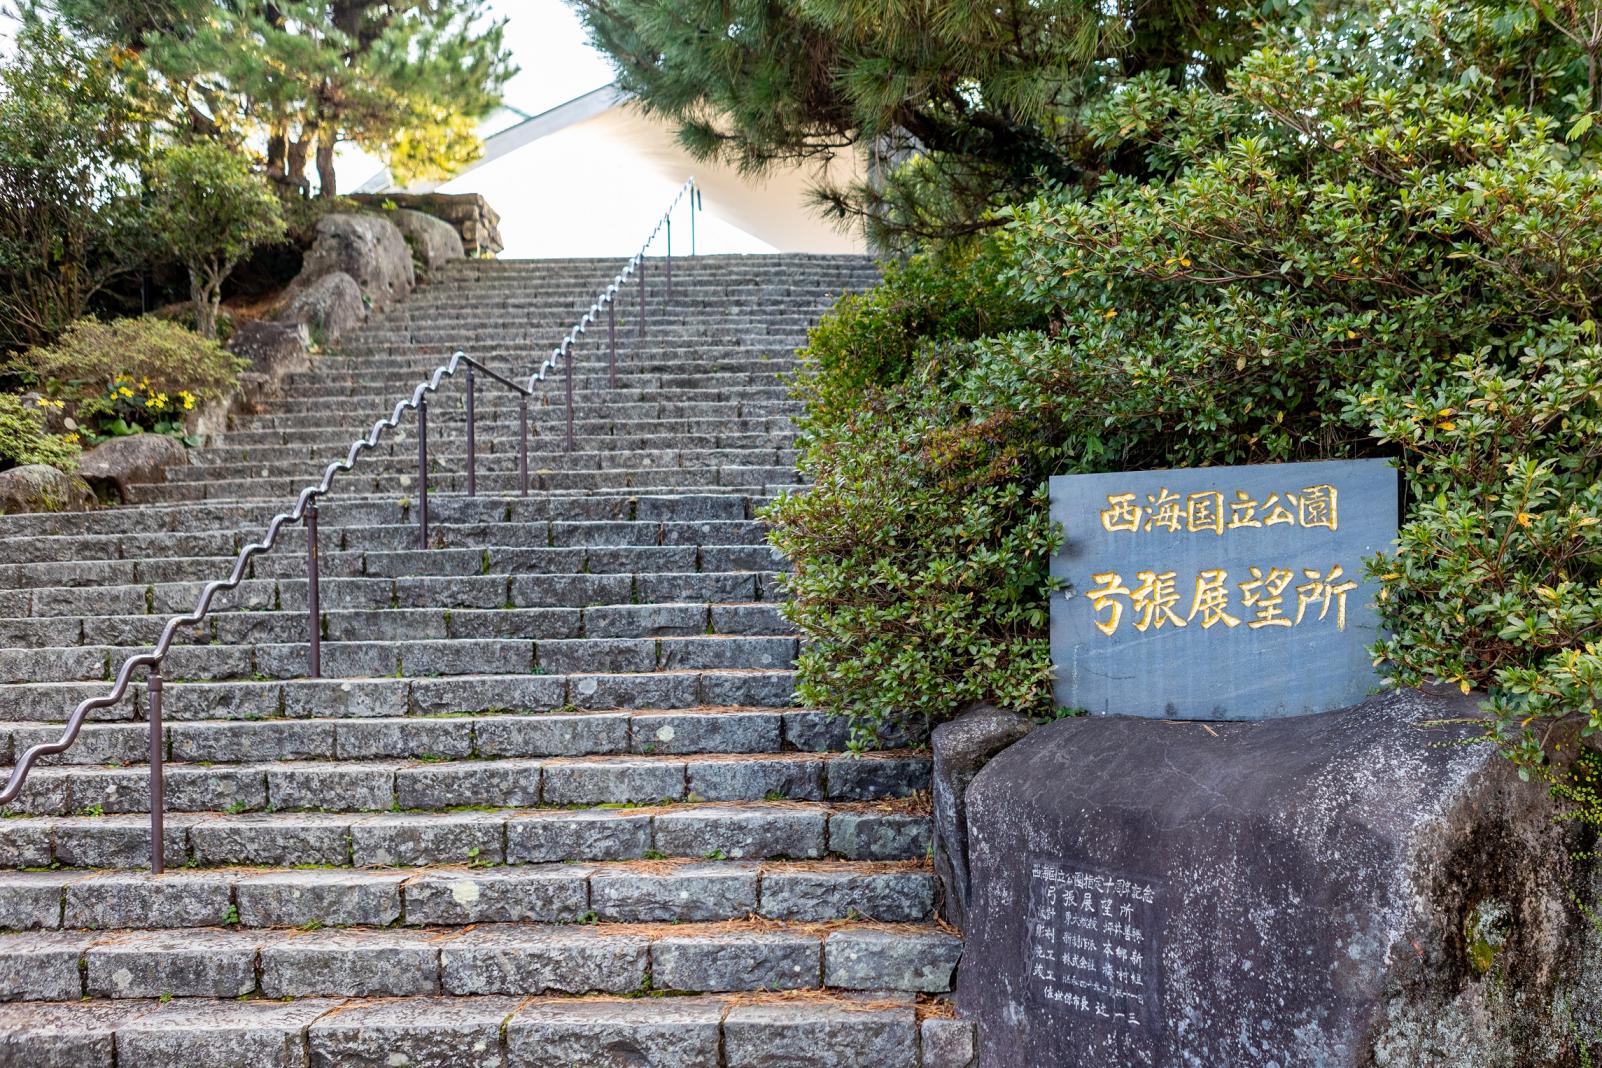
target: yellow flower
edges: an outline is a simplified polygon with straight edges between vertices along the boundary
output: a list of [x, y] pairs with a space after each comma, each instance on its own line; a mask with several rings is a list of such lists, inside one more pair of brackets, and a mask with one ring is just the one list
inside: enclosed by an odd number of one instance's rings
[[75, 432], [71, 432], [63, 436], [63, 440], [69, 444], [78, 444], [81, 439], [79, 434]]
[[1118, 310], [1115, 308], [1107, 310], [1104, 314], [1104, 318], [1109, 320], [1117, 316]]
[[195, 405], [195, 397], [188, 390], [181, 390], [178, 395], [182, 403], [184, 410], [192, 410]]
[[1516, 521], [1520, 527], [1527, 528], [1531, 526], [1533, 517], [1530, 513], [1520, 511], [1516, 517]]
[[127, 398], [132, 398], [134, 395], [134, 391], [126, 386], [121, 386], [117, 391], [117, 395]]

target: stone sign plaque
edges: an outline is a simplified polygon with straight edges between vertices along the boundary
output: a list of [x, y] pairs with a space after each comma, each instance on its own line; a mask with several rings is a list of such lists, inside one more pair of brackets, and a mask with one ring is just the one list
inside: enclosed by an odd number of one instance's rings
[[1392, 547], [1398, 525], [1398, 475], [1388, 460], [1379, 459], [1062, 476], [1050, 478], [1051, 517], [1062, 525], [1066, 542], [1052, 562], [1052, 574], [1067, 585], [1051, 599], [1051, 644], [1057, 704], [1096, 713], [1179, 719], [1259, 719], [1324, 711], [1356, 704], [1378, 684], [1367, 649], [1376, 639], [1375, 582], [1365, 579], [1364, 559]]
[[1160, 978], [1162, 887], [1157, 880], [1102, 870], [1076, 863], [1036, 855], [1029, 858], [1027, 984], [1035, 1006], [1068, 1024], [1090, 1046], [1118, 1048], [1132, 1039], [1158, 1034], [1162, 1025]]

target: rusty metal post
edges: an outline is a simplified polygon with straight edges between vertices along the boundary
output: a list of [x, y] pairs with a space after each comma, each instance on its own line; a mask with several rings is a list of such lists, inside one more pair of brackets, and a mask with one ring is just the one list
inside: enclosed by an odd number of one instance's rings
[[529, 487], [528, 470], [528, 397], [524, 395], [520, 397], [519, 461], [520, 495], [524, 497], [528, 496]]
[[428, 533], [428, 460], [427, 437], [427, 401], [425, 396], [419, 400], [417, 429], [419, 465], [419, 543], [421, 548], [425, 549], [429, 548]]
[[475, 387], [473, 366], [468, 365], [466, 379], [467, 473], [467, 495], [471, 497], [476, 495], [476, 436], [475, 413]]
[[672, 300], [672, 224], [671, 215], [665, 219], [666, 231], [666, 250], [665, 301], [670, 305]]
[[640, 260], [639, 281], [640, 290], [639, 311], [639, 322], [637, 332], [637, 337], [642, 340], [645, 336], [646, 326], [646, 259], [642, 251]]
[[563, 352], [565, 375], [566, 424], [566, 438], [565, 451], [572, 452], [574, 448], [574, 387], [573, 356], [570, 349]]
[[158, 670], [152, 670], [147, 681], [149, 744], [149, 798], [151, 837], [151, 870], [155, 875], [164, 872], [164, 744], [162, 711], [163, 681]]
[[307, 598], [308, 620], [308, 678], [320, 678], [320, 622], [318, 508], [314, 498], [309, 505], [305, 517], [307, 540]]
[[608, 321], [609, 371], [609, 387], [615, 389], [617, 385], [616, 371], [617, 359], [616, 324], [615, 293], [607, 299]]

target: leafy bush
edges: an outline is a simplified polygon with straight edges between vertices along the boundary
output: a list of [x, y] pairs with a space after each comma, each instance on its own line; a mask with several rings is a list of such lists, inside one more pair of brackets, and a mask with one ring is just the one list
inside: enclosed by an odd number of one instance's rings
[[84, 314], [92, 297], [111, 280], [138, 266], [147, 250], [138, 195], [138, 165], [146, 133], [139, 104], [139, 64], [131, 54], [96, 53], [28, 11], [16, 41], [0, 65], [0, 351], [48, 342], [70, 321]]
[[971, 698], [993, 698], [1041, 715], [1052, 711], [1046, 653], [1046, 474], [1376, 455], [1399, 455], [1414, 495], [1397, 553], [1376, 563], [1390, 637], [1376, 649], [1383, 670], [1400, 683], [1435, 679], [1491, 690], [1498, 732], [1528, 763], [1539, 759], [1545, 728], [1568, 716], [1595, 730], [1602, 687], [1602, 419], [1594, 306], [1602, 295], [1602, 193], [1585, 71], [1567, 34], [1534, 18], [1503, 19], [1475, 6], [1449, 20], [1425, 0], [1268, 44], [1241, 63], [1226, 94], [1176, 91], [1158, 79], [1135, 78], [1092, 119], [1109, 151], [1139, 151], [1177, 171], [1170, 181], [1111, 183], [1092, 197], [1055, 189], [1009, 212], [1001, 283], [1049, 326], [952, 345], [906, 345], [913, 367], [852, 362], [853, 346], [876, 328], [849, 318], [875, 301], [859, 301], [813, 335], [814, 397], [805, 462], [817, 488], [774, 508], [775, 542], [796, 560], [794, 616], [812, 643], [801, 664], [803, 697], [850, 713], [864, 733], [907, 717], [946, 717]]
[[202, 401], [225, 398], [233, 391], [246, 362], [177, 323], [149, 317], [101, 321], [86, 318], [73, 323], [53, 345], [28, 350], [12, 358], [4, 370], [75, 406], [73, 416], [90, 439], [147, 431], [183, 436], [183, 415]]
[[71, 472], [76, 467], [79, 450], [75, 435], [58, 436], [49, 432], [42, 414], [36, 403], [32, 405], [20, 395], [0, 392], [0, 470], [31, 464], [44, 464]]
[[154, 192], [151, 221], [157, 243], [187, 267], [197, 332], [204, 338], [215, 340], [222, 284], [236, 264], [255, 247], [282, 238], [286, 227], [278, 197], [242, 155], [214, 141], [168, 147], [155, 160], [150, 170]]

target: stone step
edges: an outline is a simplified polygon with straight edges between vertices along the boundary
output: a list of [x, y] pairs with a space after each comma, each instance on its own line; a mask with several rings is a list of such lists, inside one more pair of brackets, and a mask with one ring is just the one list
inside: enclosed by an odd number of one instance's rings
[[[781, 468], [793, 471], [797, 459], [794, 451], [769, 447], [752, 449], [635, 450], [548, 452], [530, 458], [531, 480], [555, 473], [656, 469], [665, 473], [676, 469]], [[265, 458], [187, 466], [169, 470], [165, 482], [290, 478], [315, 479], [328, 462], [322, 457], [280, 461]], [[411, 455], [365, 454], [361, 469], [362, 475], [416, 475], [418, 464], [414, 449]], [[492, 471], [510, 474], [518, 471], [516, 442], [508, 439], [499, 448], [477, 451], [477, 469], [480, 474]], [[468, 463], [465, 450], [430, 451], [430, 472], [465, 472]]]
[[274, 1068], [380, 1068], [397, 1065], [497, 1068], [587, 1068], [627, 1064], [653, 1068], [706, 1068], [766, 1065], [824, 1068], [963, 1068], [975, 1044], [972, 1024], [934, 1015], [922, 1019], [911, 995], [813, 993], [786, 999], [773, 994], [657, 998], [464, 996], [393, 999], [178, 999], [168, 1003], [138, 999], [19, 1002], [0, 1005], [0, 1064], [17, 1068], [237, 1068], [245, 1064]]
[[[745, 706], [786, 707], [794, 705], [793, 671], [749, 669], [569, 675], [452, 675], [432, 677], [337, 678], [167, 683], [163, 712], [170, 720], [293, 718], [355, 718], [487, 713], [504, 711], [535, 712], [572, 706], [584, 710]], [[100, 682], [0, 684], [0, 721], [60, 722], [81, 701], [106, 694], [109, 684]], [[133, 683], [119, 706], [96, 711], [103, 722], [142, 717], [146, 707], [143, 681]]]
[[[569, 509], [592, 517], [464, 524], [439, 521], [430, 500], [430, 549], [417, 549], [419, 534], [413, 515], [406, 522], [367, 526], [319, 522], [320, 573], [334, 576], [423, 574], [581, 570], [640, 570], [662, 565], [674, 570], [695, 569], [700, 555], [710, 562], [726, 556], [746, 558], [763, 541], [764, 525], [744, 517], [748, 502], [732, 495], [723, 509], [701, 508], [704, 519], [668, 521], [630, 518], [631, 503], [626, 497]], [[23, 562], [53, 566], [53, 574], [97, 573], [134, 580], [161, 581], [175, 574], [204, 573], [203, 565], [230, 570], [240, 548], [261, 538], [263, 529], [225, 530], [142, 534], [42, 535], [0, 543], [0, 575], [20, 589]], [[263, 577], [304, 572], [305, 528], [282, 527], [273, 551], [252, 557], [250, 572]], [[399, 562], [421, 570], [398, 573], [388, 570]], [[777, 558], [768, 556], [758, 566], [773, 570]], [[278, 562], [294, 556], [299, 566]], [[191, 559], [206, 563], [179, 564]]]
[[[228, 925], [242, 928], [447, 927], [488, 923], [551, 924], [668, 922], [690, 924], [751, 918], [808, 923], [855, 920], [883, 923], [919, 923], [932, 918], [935, 879], [927, 861], [875, 862], [828, 860], [740, 861], [708, 845], [709, 859], [534, 863], [492, 867], [436, 866], [394, 871], [375, 869], [309, 869], [264, 871], [258, 868], [185, 869], [169, 873], [60, 871], [0, 873], [0, 927], [10, 930], [163, 930]], [[825, 814], [771, 829], [771, 842], [754, 841], [770, 851], [785, 845], [814, 850], [799, 856], [820, 856]], [[664, 837], [685, 839], [696, 828], [727, 835], [732, 829], [691, 815], [667, 824]], [[752, 845], [747, 834], [733, 840]]]
[[[373, 640], [526, 639], [681, 637], [719, 634], [735, 636], [781, 636], [795, 633], [777, 603], [754, 602], [746, 604], [681, 603], [595, 606], [585, 608], [479, 609], [390, 608], [371, 610], [325, 610], [322, 614], [322, 637], [329, 642]], [[150, 646], [156, 643], [168, 620], [164, 614], [0, 618], [0, 650], [79, 645]], [[305, 639], [309, 621], [302, 613], [270, 611], [222, 612], [211, 614], [199, 625], [175, 631], [175, 643], [185, 645], [294, 642]]]
[[[477, 536], [488, 536], [506, 524], [567, 520], [632, 520], [651, 522], [752, 518], [771, 501], [762, 497], [722, 492], [661, 495], [622, 492], [614, 494], [503, 496], [485, 494], [475, 497], [430, 494], [431, 529], [449, 529], [452, 524], [474, 524]], [[0, 516], [0, 535], [18, 537], [160, 533], [183, 535], [221, 530], [235, 531], [252, 540], [260, 537], [268, 521], [277, 511], [289, 509], [292, 501], [273, 502], [216, 502], [198, 505], [157, 504], [71, 513], [29, 513]], [[320, 503], [321, 528], [410, 525], [416, 520], [411, 499], [340, 492]], [[280, 538], [298, 536], [298, 529], [285, 529]]]
[[[9, 993], [12, 1000], [71, 998], [224, 998], [389, 997], [497, 994], [527, 996], [554, 993], [792, 989], [864, 990], [939, 993], [950, 991], [960, 950], [958, 939], [930, 925], [840, 925], [817, 931], [797, 926], [774, 930], [739, 922], [716, 926], [642, 922], [615, 931], [608, 925], [485, 924], [471, 929], [408, 928], [292, 931], [200, 927], [174, 931], [36, 932], [0, 935], [0, 998]], [[649, 899], [648, 884], [619, 892], [621, 915], [654, 911], [628, 899]]]
[[[791, 667], [798, 652], [795, 637], [704, 634], [684, 637], [553, 638], [536, 641], [520, 638], [330, 641], [321, 643], [321, 671], [328, 678], [365, 678], [395, 675], [432, 676], [529, 673], [559, 675], [590, 673], [641, 673], [690, 669], [778, 669]], [[164, 672], [175, 679], [202, 681], [303, 678], [308, 664], [308, 644], [304, 642], [174, 645], [163, 662]], [[131, 648], [126, 646], [85, 645], [26, 649], [0, 649], [0, 683], [36, 683], [110, 680]]]
[[[737, 804], [689, 802], [633, 806], [618, 804], [385, 813], [173, 813], [164, 824], [164, 856], [169, 869], [229, 867], [412, 867], [438, 865], [506, 865], [706, 857], [713, 854], [749, 859], [834, 857], [854, 861], [925, 860], [930, 843], [927, 808], [916, 795], [860, 804], [757, 801]], [[18, 816], [0, 821], [0, 869], [143, 869], [150, 863], [150, 826], [146, 815]]]
[[[165, 774], [171, 782], [166, 809], [171, 812], [246, 811], [438, 812], [470, 806], [534, 806], [577, 804], [639, 804], [669, 801], [864, 800], [906, 796], [928, 787], [928, 763], [921, 756], [891, 751], [862, 756], [797, 753], [738, 752], [664, 756], [647, 753], [619, 755], [626, 726], [618, 717], [569, 717], [557, 724], [507, 717], [503, 723], [425, 733], [378, 721], [337, 721], [291, 721], [184, 723], [163, 732], [174, 756]], [[88, 737], [65, 754], [74, 764], [44, 767], [31, 775], [13, 813], [136, 812], [148, 807], [148, 776], [141, 766], [148, 734], [144, 725], [87, 724]], [[425, 739], [436, 741], [445, 752], [484, 745], [501, 750], [496, 756], [449, 760], [431, 753], [426, 760], [333, 760], [337, 750], [420, 748]], [[61, 731], [53, 726], [13, 730], [7, 740], [30, 744], [54, 740]], [[594, 753], [533, 759], [505, 755], [518, 751]], [[88, 767], [97, 758], [116, 761], [116, 766]], [[564, 726], [572, 729], [569, 737], [552, 736]]]
[[[619, 495], [635, 492], [657, 496], [683, 490], [701, 494], [722, 489], [732, 493], [767, 493], [771, 487], [800, 485], [800, 476], [791, 468], [755, 467], [751, 468], [649, 469], [598, 472], [536, 473], [530, 474], [530, 492], [558, 491]], [[129, 497], [133, 504], [268, 499], [290, 502], [315, 479], [305, 477], [235, 481], [220, 480], [131, 486]], [[383, 495], [406, 501], [417, 490], [415, 474], [348, 474], [340, 477], [339, 485], [344, 491]], [[478, 479], [480, 492], [498, 494], [517, 493], [520, 479], [513, 472], [484, 471]], [[431, 504], [433, 495], [466, 493], [466, 474], [452, 472], [430, 474]]]
[[[843, 720], [819, 722], [809, 710], [745, 707], [656, 710], [508, 712], [401, 717], [287, 718], [178, 720], [164, 725], [162, 750], [167, 760], [193, 762], [202, 770], [217, 762], [310, 760], [460, 760], [612, 754], [687, 755], [842, 751], [848, 742]], [[145, 802], [140, 781], [112, 774], [119, 768], [144, 761], [148, 746], [145, 722], [101, 719], [86, 723], [72, 749], [41, 762], [38, 782], [53, 784], [16, 802], [36, 814], [63, 814], [97, 807], [114, 811], [136, 811]], [[286, 763], [271, 766], [284, 774], [261, 781], [260, 767], [231, 773], [234, 783], [281, 784], [286, 791], [276, 796], [250, 787], [239, 796], [261, 799], [251, 807], [304, 808], [304, 802], [289, 802], [289, 779], [320, 771], [316, 765], [293, 773]], [[61, 722], [0, 721], [0, 759], [14, 759], [31, 746], [58, 736]], [[213, 804], [185, 800], [174, 794], [170, 802], [193, 811], [228, 808], [238, 799], [231, 797]], [[105, 775], [68, 775], [69, 768], [95, 765], [110, 768]], [[387, 808], [399, 795], [391, 784], [382, 788]], [[398, 770], [394, 767], [370, 772], [392, 782]], [[462, 776], [468, 768], [438, 769], [442, 777]], [[178, 777], [199, 778], [196, 769], [178, 770]], [[516, 789], [538, 789], [538, 777]], [[400, 777], [416, 778], [414, 768]], [[139, 795], [130, 802], [129, 788]]]
[[[704, 452], [764, 452], [770, 457], [763, 462], [795, 462], [799, 451], [791, 447], [799, 432], [764, 432], [760, 433], [686, 434], [575, 435], [575, 451], [567, 452], [554, 440], [538, 454], [539, 466], [560, 468], [589, 464], [591, 457], [615, 450], [664, 454], [683, 452], [693, 459]], [[270, 437], [254, 445], [231, 444], [192, 453], [190, 466], [177, 470], [204, 470], [218, 465], [312, 461], [321, 469], [334, 455], [334, 447], [303, 442], [283, 443]], [[480, 461], [501, 455], [516, 460], [519, 448], [518, 434], [507, 424], [480, 424], [474, 445]], [[438, 451], [431, 440], [430, 455], [439, 454], [441, 466], [450, 469], [465, 469], [465, 435], [441, 440]], [[387, 457], [401, 458], [416, 466], [415, 442], [386, 440], [377, 447], [363, 452], [366, 461]], [[537, 454], [530, 453], [531, 465]]]

